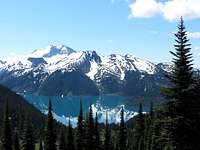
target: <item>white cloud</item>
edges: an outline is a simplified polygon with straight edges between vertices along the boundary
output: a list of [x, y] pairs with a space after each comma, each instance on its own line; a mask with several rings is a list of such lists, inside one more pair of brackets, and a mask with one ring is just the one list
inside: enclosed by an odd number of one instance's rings
[[196, 51], [200, 51], [200, 46], [195, 46], [194, 49]]
[[200, 0], [168, 0], [164, 2], [160, 2], [157, 0], [136, 0], [129, 6], [131, 9], [131, 16], [134, 17], [151, 17], [160, 15], [164, 17], [167, 20], [172, 21], [178, 19], [182, 16], [185, 18], [183, 19], [195, 19], [200, 18]]
[[187, 32], [188, 37], [194, 39], [200, 39], [200, 32]]
[[194, 49], [195, 50], [199, 51], [200, 50], [200, 46], [195, 46]]
[[131, 13], [130, 17], [134, 17], [138, 18], [142, 17], [143, 18], [147, 18], [152, 17], [156, 15], [160, 14], [163, 6], [162, 4], [157, 2], [154, 0], [136, 0], [135, 2], [128, 6], [131, 8]]
[[196, 51], [194, 51], [196, 55], [197, 54], [199, 57], [200, 55], [200, 46], [196, 46], [192, 48]]
[[163, 10], [163, 14], [166, 19], [171, 21], [176, 19], [181, 17], [182, 16], [187, 19], [189, 19], [200, 18], [200, 0], [171, 0], [173, 1], [169, 1], [164, 4], [165, 5]]

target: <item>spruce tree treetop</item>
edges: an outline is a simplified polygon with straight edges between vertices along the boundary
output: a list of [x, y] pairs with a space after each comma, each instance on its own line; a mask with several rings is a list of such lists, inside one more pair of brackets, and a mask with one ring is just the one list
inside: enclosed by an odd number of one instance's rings
[[83, 111], [82, 104], [82, 100], [80, 100], [80, 110], [78, 118], [77, 129], [77, 137], [76, 141], [77, 143], [77, 150], [82, 150], [84, 147], [84, 140], [83, 142], [84, 136], [84, 131], [83, 116]]
[[54, 123], [52, 111], [52, 104], [50, 99], [49, 101], [48, 112], [46, 125], [45, 130], [45, 150], [56, 150], [56, 138], [54, 126]]
[[193, 61], [192, 56], [189, 40], [187, 37], [187, 32], [185, 28], [183, 19], [182, 16], [180, 22], [178, 26], [178, 31], [175, 35], [175, 40], [176, 44], [174, 45], [175, 49], [175, 52], [170, 51], [170, 53], [174, 56], [173, 61], [174, 66], [171, 73], [167, 76], [171, 82], [172, 86], [164, 89], [163, 94], [168, 98], [170, 98], [170, 102], [168, 102], [168, 106], [166, 105], [168, 108], [167, 113], [172, 116], [177, 115], [189, 114], [191, 108], [190, 103], [192, 106], [192, 104], [191, 100], [194, 99], [190, 96], [192, 96], [192, 92], [194, 88], [194, 82], [192, 62]]
[[87, 127], [87, 133], [86, 137], [87, 147], [88, 150], [94, 149], [94, 124], [93, 113], [92, 106], [90, 103], [89, 111], [89, 115]]
[[144, 139], [144, 135], [145, 125], [145, 121], [143, 111], [143, 107], [141, 103], [139, 104], [138, 115], [136, 117], [135, 127], [135, 131], [134, 134], [135, 140], [133, 141], [134, 143], [134, 149], [138, 149], [143, 150], [142, 148], [143, 144], [142, 146]]
[[127, 134], [126, 136], [127, 133], [125, 124], [124, 119], [124, 109], [122, 105], [121, 112], [121, 116], [120, 125], [120, 129], [119, 133], [120, 131], [119, 136], [119, 150], [126, 150], [127, 148]]
[[175, 35], [176, 39], [175, 38], [176, 44], [174, 45], [175, 47], [175, 52], [170, 51], [170, 53], [174, 56], [173, 60], [174, 66], [171, 74], [168, 76], [172, 83], [173, 83], [173, 87], [171, 89], [171, 94], [170, 92], [172, 98], [180, 98], [180, 93], [183, 92], [188, 89], [192, 86], [194, 82], [193, 78], [192, 55], [190, 51], [191, 51], [189, 40], [187, 37], [187, 32], [185, 29], [183, 18], [181, 16], [181, 20], [178, 26], [178, 31]]
[[164, 122], [162, 131], [163, 131], [162, 135], [170, 135], [171, 143], [175, 143], [176, 149], [186, 150], [187, 149], [199, 149], [199, 136], [199, 131], [198, 114], [199, 112], [197, 108], [197, 101], [199, 101], [199, 97], [195, 94], [196, 88], [196, 84], [194, 76], [193, 63], [192, 65], [193, 58], [192, 60], [191, 45], [187, 36], [187, 32], [185, 28], [183, 19], [181, 16], [180, 22], [178, 26], [178, 31], [175, 35], [176, 39], [175, 40], [176, 44], [175, 45], [175, 52], [170, 53], [174, 56], [173, 60], [174, 66], [171, 73], [168, 76], [172, 84], [171, 87], [165, 89], [164, 94], [169, 99], [161, 110], [164, 112], [161, 121]]

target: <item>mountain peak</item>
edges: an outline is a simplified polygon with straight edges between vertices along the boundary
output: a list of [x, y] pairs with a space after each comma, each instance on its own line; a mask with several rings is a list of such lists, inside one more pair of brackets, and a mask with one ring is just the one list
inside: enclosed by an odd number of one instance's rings
[[51, 45], [47, 46], [47, 47], [43, 49], [39, 49], [32, 52], [32, 57], [51, 57], [59, 54], [61, 55], [66, 54], [64, 55], [68, 55], [76, 51], [73, 50], [73, 49], [64, 45]]

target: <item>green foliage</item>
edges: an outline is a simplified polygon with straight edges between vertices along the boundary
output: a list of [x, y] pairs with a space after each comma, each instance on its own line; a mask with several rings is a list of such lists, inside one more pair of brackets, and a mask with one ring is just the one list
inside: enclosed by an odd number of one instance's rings
[[149, 115], [148, 113], [145, 117], [145, 123], [144, 138], [144, 148], [145, 150], [149, 150], [151, 149], [152, 139], [152, 128], [153, 124], [155, 117], [154, 119], [155, 115], [154, 109], [153, 106], [154, 108], [152, 101], [150, 104], [150, 108]]
[[100, 130], [99, 132], [99, 127], [98, 123], [99, 125], [98, 121], [98, 117], [96, 112], [95, 121], [95, 126], [94, 131], [95, 139], [94, 146], [94, 150], [101, 150], [101, 145], [100, 136], [100, 132], [99, 134]]
[[70, 120], [70, 117], [69, 119], [68, 129], [68, 133], [67, 140], [68, 138], [67, 142], [68, 141], [67, 145], [67, 149], [70, 150], [75, 150], [74, 142], [74, 138], [73, 131]]
[[193, 71], [192, 62], [192, 55], [190, 51], [191, 50], [190, 45], [192, 45], [188, 43], [189, 41], [187, 38], [187, 33], [185, 30], [184, 22], [182, 18], [181, 19], [180, 23], [178, 26], [178, 32], [175, 34], [176, 40], [175, 40], [177, 44], [175, 44], [175, 52], [170, 51], [170, 52], [174, 57], [173, 61], [174, 65], [173, 69], [171, 73], [168, 77], [173, 84], [173, 86], [169, 88], [167, 88], [166, 92], [162, 93], [171, 99], [175, 101], [174, 106], [176, 110], [174, 113], [176, 115], [186, 115], [189, 111], [190, 107], [186, 106], [191, 103], [191, 97], [192, 91], [194, 87]]
[[34, 133], [37, 137], [41, 135], [43, 131], [44, 127], [45, 117], [46, 116], [39, 111], [39, 110], [29, 103], [21, 96], [10, 90], [8, 88], [1, 85], [0, 86], [0, 129], [1, 127], [0, 135], [3, 136], [3, 129], [2, 131], [3, 126], [5, 110], [6, 101], [9, 100], [8, 105], [9, 103], [9, 114], [11, 129], [13, 132], [17, 129], [20, 135], [21, 132], [23, 132], [24, 127], [24, 122], [26, 119], [26, 114], [28, 113], [34, 126]]
[[11, 117], [9, 115], [8, 100], [6, 102], [4, 115], [3, 126], [3, 133], [2, 142], [3, 150], [12, 150], [12, 143], [11, 132], [10, 121]]
[[90, 104], [89, 112], [89, 116], [87, 126], [87, 131], [86, 140], [87, 150], [95, 149], [94, 148], [95, 137], [94, 132], [94, 123], [93, 114], [92, 107]]
[[170, 98], [170, 101], [166, 103], [162, 110], [164, 114], [162, 121], [167, 118], [165, 122], [167, 125], [171, 121], [172, 125], [169, 126], [165, 125], [162, 132], [163, 133], [165, 132], [173, 135], [172, 141], [169, 143], [175, 143], [175, 147], [182, 150], [187, 149], [196, 149], [200, 148], [200, 145], [198, 141], [200, 136], [199, 131], [199, 127], [198, 122], [200, 108], [197, 108], [200, 98], [194, 93], [198, 93], [199, 89], [197, 89], [197, 84], [195, 83], [193, 67], [192, 66], [192, 57], [190, 45], [185, 28], [183, 19], [181, 18], [180, 24], [178, 26], [178, 31], [175, 35], [176, 39], [174, 40], [176, 41], [175, 48], [175, 52], [170, 51], [174, 57], [173, 61], [174, 67], [171, 73], [168, 77], [173, 84], [173, 87], [167, 88], [163, 94], [168, 98]]
[[78, 117], [77, 130], [77, 136], [76, 134], [77, 137], [77, 141], [76, 139], [77, 145], [77, 150], [83, 150], [84, 148], [84, 139], [83, 141], [84, 137], [84, 127], [83, 118], [83, 114], [82, 101], [80, 101], [80, 112]]
[[122, 105], [121, 112], [121, 119], [120, 124], [119, 139], [119, 144], [118, 142], [119, 146], [119, 150], [126, 150], [127, 148], [127, 134], [126, 127], [124, 119], [124, 109]]
[[67, 146], [64, 132], [63, 131], [62, 129], [61, 131], [61, 135], [60, 133], [59, 141], [58, 150], [67, 150]]
[[55, 133], [54, 122], [52, 112], [52, 105], [51, 100], [49, 100], [48, 113], [48, 114], [45, 130], [45, 150], [56, 150], [56, 137]]
[[104, 139], [105, 137], [104, 144], [104, 150], [110, 150], [111, 148], [111, 134], [110, 127], [108, 121], [108, 115], [106, 112], [106, 118], [105, 131], [105, 135]]
[[141, 150], [145, 149], [142, 147], [144, 147], [143, 143], [144, 141], [144, 137], [145, 123], [145, 119], [144, 117], [142, 104], [140, 103], [137, 117], [136, 118], [135, 127], [134, 138], [135, 136], [133, 143], [134, 141], [134, 145], [135, 149]]
[[33, 129], [31, 121], [28, 117], [25, 122], [24, 129], [22, 137], [22, 141], [21, 146], [22, 146], [22, 150], [34, 150], [35, 148], [35, 141], [33, 133]]
[[14, 146], [14, 150], [20, 150], [20, 146], [19, 141], [18, 132], [16, 130], [15, 134], [14, 139], [13, 143], [14, 141], [13, 145], [14, 143], [13, 148]]

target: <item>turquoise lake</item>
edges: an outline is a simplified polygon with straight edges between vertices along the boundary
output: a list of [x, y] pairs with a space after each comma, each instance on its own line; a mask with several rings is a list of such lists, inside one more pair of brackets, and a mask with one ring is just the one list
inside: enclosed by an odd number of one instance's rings
[[[99, 117], [102, 121], [103, 122], [105, 118], [105, 112], [109, 112], [110, 116], [110, 122], [117, 122], [120, 116], [119, 115], [120, 110], [123, 105], [125, 109], [125, 119], [127, 120], [131, 118], [134, 114], [134, 113], [138, 111], [138, 106], [132, 106], [128, 105], [127, 98], [128, 97], [118, 96], [109, 96], [105, 95], [99, 96], [63, 96], [65, 97], [59, 96], [55, 96], [51, 97], [47, 96], [38, 96], [27, 94], [28, 95], [23, 95], [26, 100], [37, 108], [44, 113], [47, 112], [47, 108], [49, 100], [50, 99], [51, 99], [53, 107], [53, 111], [58, 121], [63, 122], [62, 116], [63, 117], [69, 117], [69, 116], [73, 117], [77, 117], [79, 113], [80, 104], [80, 100], [82, 100], [83, 106], [83, 110], [84, 112], [88, 112], [90, 104], [92, 104], [94, 109], [95, 113], [97, 112]], [[144, 107], [144, 112], [148, 112], [148, 108]]]

